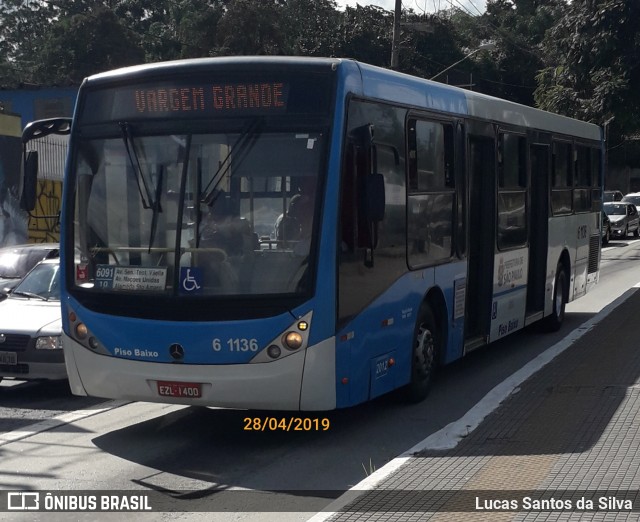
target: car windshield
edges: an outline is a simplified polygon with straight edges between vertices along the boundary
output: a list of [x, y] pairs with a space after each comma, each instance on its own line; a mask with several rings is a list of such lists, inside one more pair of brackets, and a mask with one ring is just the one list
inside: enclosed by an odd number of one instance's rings
[[611, 216], [612, 215], [627, 215], [627, 205], [622, 204], [609, 203], [605, 205], [606, 213]]
[[15, 288], [12, 293], [12, 296], [21, 297], [40, 297], [47, 300], [60, 300], [59, 275], [59, 263], [40, 263], [33, 268]]

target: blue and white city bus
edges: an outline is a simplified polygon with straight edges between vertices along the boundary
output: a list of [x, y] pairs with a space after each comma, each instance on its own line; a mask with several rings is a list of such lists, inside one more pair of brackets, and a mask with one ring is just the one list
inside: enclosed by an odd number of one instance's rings
[[88, 77], [81, 87], [72, 124], [62, 215], [62, 308], [66, 363], [73, 394], [113, 398], [252, 409], [323, 410], [352, 406], [400, 388], [411, 401], [425, 398], [435, 368], [539, 320], [559, 329], [567, 302], [585, 294], [598, 279], [600, 258], [600, 216], [603, 169], [603, 137], [600, 127], [502, 100], [345, 59], [236, 57], [179, 61], [131, 67]]

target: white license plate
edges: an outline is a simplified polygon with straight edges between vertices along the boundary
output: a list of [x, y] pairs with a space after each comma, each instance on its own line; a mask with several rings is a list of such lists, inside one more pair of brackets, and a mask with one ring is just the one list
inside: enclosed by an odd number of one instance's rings
[[11, 365], [17, 365], [17, 353], [13, 352], [6, 352], [0, 351], [0, 364]]

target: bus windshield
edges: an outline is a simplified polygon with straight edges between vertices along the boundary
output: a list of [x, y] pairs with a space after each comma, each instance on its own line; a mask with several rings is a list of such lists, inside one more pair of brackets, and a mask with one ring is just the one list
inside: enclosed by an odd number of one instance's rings
[[309, 261], [314, 243], [314, 221], [325, 136], [323, 131], [303, 132], [279, 127], [275, 130], [264, 130], [261, 118], [248, 118], [240, 125], [234, 124], [235, 131], [192, 134], [146, 132], [144, 126], [113, 122], [118, 131], [107, 138], [85, 139], [79, 142], [75, 162], [76, 185], [74, 226], [75, 266], [75, 286], [93, 292], [213, 296], [245, 296], [306, 293], [310, 289]]

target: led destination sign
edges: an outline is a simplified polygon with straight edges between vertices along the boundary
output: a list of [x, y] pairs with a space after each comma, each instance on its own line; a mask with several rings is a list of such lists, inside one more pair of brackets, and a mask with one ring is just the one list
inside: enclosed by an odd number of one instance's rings
[[149, 113], [157, 114], [164, 113], [168, 115], [172, 112], [195, 112], [259, 110], [271, 111], [286, 110], [288, 87], [282, 82], [264, 83], [223, 84], [208, 86], [188, 86], [161, 88], [134, 89], [132, 93], [136, 112], [142, 115]]
[[97, 85], [84, 91], [81, 102], [84, 107], [80, 112], [81, 123], [116, 122], [142, 120], [164, 120], [201, 118], [300, 115], [328, 115], [334, 85], [332, 76], [325, 74], [271, 74], [248, 74], [228, 76], [220, 74], [181, 79], [150, 81], [133, 81], [129, 83], [102, 87]]

